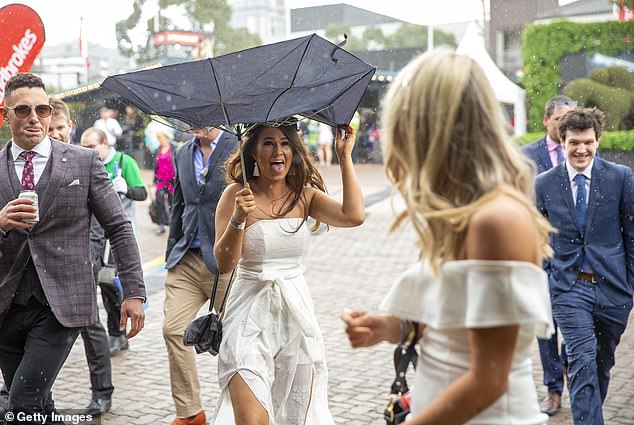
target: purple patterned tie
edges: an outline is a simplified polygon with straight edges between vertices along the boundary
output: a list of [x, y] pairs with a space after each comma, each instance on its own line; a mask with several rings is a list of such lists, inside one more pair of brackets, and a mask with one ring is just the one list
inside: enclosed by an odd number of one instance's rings
[[25, 161], [21, 182], [22, 190], [34, 190], [35, 184], [34, 169], [32, 160], [36, 153], [31, 151], [24, 151], [18, 156]]

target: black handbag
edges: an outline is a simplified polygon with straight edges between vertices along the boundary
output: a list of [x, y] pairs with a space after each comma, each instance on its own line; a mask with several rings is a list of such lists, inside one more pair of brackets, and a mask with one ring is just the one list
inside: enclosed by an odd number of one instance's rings
[[387, 425], [395, 425], [403, 423], [410, 412], [410, 405], [409, 401], [411, 397], [406, 379], [407, 370], [410, 362], [415, 369], [418, 356], [415, 346], [419, 337], [419, 325], [415, 322], [406, 322], [412, 325], [412, 329], [405, 340], [400, 342], [396, 348], [394, 354], [394, 363], [396, 376], [391, 386], [390, 397], [388, 404], [384, 411], [384, 417]]
[[159, 212], [159, 206], [157, 198], [155, 198], [151, 200], [151, 201], [148, 212], [152, 222], [155, 224], [162, 224], [160, 223]]
[[235, 270], [231, 274], [229, 281], [219, 312], [215, 313], [213, 307], [218, 287], [219, 273], [215, 273], [214, 284], [210, 300], [209, 309], [209, 313], [193, 320], [187, 327], [183, 336], [183, 343], [187, 346], [194, 346], [198, 355], [207, 352], [214, 356], [218, 354], [222, 337], [222, 319], [227, 298], [232, 284]]

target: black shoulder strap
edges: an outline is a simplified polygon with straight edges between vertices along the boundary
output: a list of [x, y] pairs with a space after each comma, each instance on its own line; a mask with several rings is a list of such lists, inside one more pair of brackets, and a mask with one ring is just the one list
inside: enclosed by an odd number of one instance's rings
[[[234, 269], [230, 276], [228, 285], [220, 308], [218, 312], [218, 316], [222, 318], [225, 306], [233, 281], [234, 281], [235, 269]], [[218, 287], [219, 275], [221, 274], [218, 272], [216, 272], [214, 278], [214, 284], [211, 295], [210, 299], [209, 312], [212, 312], [213, 308]]]
[[418, 357], [415, 346], [419, 338], [419, 324], [415, 322], [408, 322], [412, 324], [413, 329], [404, 342], [396, 347], [394, 355], [394, 360], [396, 376], [391, 387], [391, 394], [404, 394], [409, 390], [406, 378], [406, 373], [410, 362], [415, 368]]

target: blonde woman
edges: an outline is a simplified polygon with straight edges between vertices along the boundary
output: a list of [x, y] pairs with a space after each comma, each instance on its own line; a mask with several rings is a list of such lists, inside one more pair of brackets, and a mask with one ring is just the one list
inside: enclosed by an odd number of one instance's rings
[[408, 207], [398, 216], [394, 226], [409, 218], [417, 232], [421, 250], [421, 261], [405, 273], [389, 293], [381, 306], [383, 314], [349, 310], [343, 316], [352, 347], [367, 347], [384, 340], [394, 342], [416, 322], [422, 330], [419, 359], [412, 394], [411, 414], [407, 424], [545, 424], [548, 417], [540, 412], [531, 370], [530, 347], [536, 336], [547, 337], [552, 329], [547, 277], [541, 267], [542, 259], [549, 254], [548, 237], [550, 226], [531, 204], [529, 197], [534, 173], [506, 137], [500, 107], [482, 70], [472, 59], [447, 50], [435, 50], [417, 58], [403, 70], [392, 86], [385, 101], [383, 114], [386, 172]]

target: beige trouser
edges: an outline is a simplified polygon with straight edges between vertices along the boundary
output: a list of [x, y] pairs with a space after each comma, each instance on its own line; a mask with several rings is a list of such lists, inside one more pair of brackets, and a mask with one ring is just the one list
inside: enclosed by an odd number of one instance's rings
[[[175, 404], [177, 417], [184, 418], [198, 414], [202, 409], [194, 348], [183, 345], [183, 336], [185, 328], [194, 319], [201, 308], [210, 298], [214, 280], [214, 274], [209, 271], [200, 255], [192, 251], [188, 251], [177, 265], [166, 273], [163, 334], [167, 348], [169, 359], [170, 380], [172, 395]], [[219, 286], [214, 304], [216, 310], [220, 307], [230, 278], [230, 274], [222, 274], [219, 279]]]

